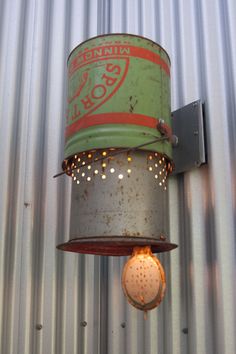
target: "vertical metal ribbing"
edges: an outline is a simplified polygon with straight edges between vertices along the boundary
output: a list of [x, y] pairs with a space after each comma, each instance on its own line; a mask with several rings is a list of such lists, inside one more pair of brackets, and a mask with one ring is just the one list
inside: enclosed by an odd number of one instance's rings
[[[95, 353], [103, 350], [111, 354], [136, 354], [139, 349], [148, 354], [162, 350], [172, 354], [182, 354], [188, 352], [199, 354], [234, 353], [236, 349], [234, 332], [235, 322], [235, 254], [235, 79], [236, 50], [234, 41], [236, 4], [234, 0], [207, 2], [202, 0], [194, 1], [158, 1], [114, 0], [102, 3], [111, 10], [104, 23], [97, 24], [104, 13], [98, 0], [44, 1], [4, 0], [0, 6], [0, 57], [0, 103], [1, 119], [0, 144], [1, 148], [0, 163], [2, 170], [0, 189], [0, 228], [1, 232], [0, 279], [1, 352], [15, 354], [54, 354], [85, 353], [85, 342], [99, 336], [109, 344], [92, 349]], [[107, 30], [114, 32], [127, 32], [144, 35], [163, 45], [170, 55], [172, 62], [172, 111], [198, 98], [205, 99], [209, 164], [184, 176], [172, 178], [170, 182], [170, 224], [171, 240], [181, 246], [170, 255], [169, 287], [164, 308], [150, 314], [147, 321], [124, 301], [120, 283], [123, 259], [108, 258], [108, 286], [107, 297], [99, 300], [101, 310], [107, 304], [108, 327], [101, 320], [96, 330], [92, 328], [94, 318], [101, 315], [95, 310], [98, 285], [102, 286], [100, 280], [93, 286], [103, 271], [103, 266], [94, 268], [95, 263], [91, 258], [70, 254], [62, 255], [54, 246], [69, 239], [70, 187], [64, 178], [57, 181], [50, 178], [58, 171], [62, 158], [63, 123], [64, 111], [61, 103], [65, 82], [63, 78], [67, 55], [77, 44]], [[87, 336], [80, 324], [80, 317], [90, 318], [92, 332]], [[49, 109], [43, 111], [41, 105], [47, 99]], [[170, 312], [170, 323], [166, 324], [166, 310]], [[163, 265], [167, 270], [168, 264], [163, 258]], [[43, 327], [34, 327], [42, 321]], [[192, 325], [182, 329], [184, 323]], [[65, 36], [69, 43], [64, 47]], [[179, 287], [183, 283], [186, 291]], [[40, 249], [32, 249], [35, 244]], [[182, 217], [190, 218], [187, 222]]]

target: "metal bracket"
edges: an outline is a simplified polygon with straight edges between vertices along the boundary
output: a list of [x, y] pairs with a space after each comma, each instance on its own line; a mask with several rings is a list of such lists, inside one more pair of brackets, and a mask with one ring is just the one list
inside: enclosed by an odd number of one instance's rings
[[200, 99], [173, 112], [172, 113], [172, 125], [173, 135], [177, 137], [177, 143], [173, 147], [173, 158], [175, 166], [173, 173], [176, 174], [188, 171], [193, 168], [199, 167], [206, 162], [206, 149], [204, 133], [203, 105]]

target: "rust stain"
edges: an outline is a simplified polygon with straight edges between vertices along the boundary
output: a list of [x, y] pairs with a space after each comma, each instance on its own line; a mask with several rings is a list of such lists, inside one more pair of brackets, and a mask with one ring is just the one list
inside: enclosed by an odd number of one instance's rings
[[130, 102], [130, 105], [129, 112], [132, 113], [134, 109], [138, 102], [138, 100], [136, 100], [132, 105]]
[[105, 224], [107, 225], [105, 226], [110, 226], [110, 224], [112, 221], [112, 216], [106, 215], [105, 219], [106, 218]]
[[122, 236], [129, 237], [136, 237], [141, 235], [140, 232], [130, 232], [129, 230], [125, 229], [124, 229], [122, 233]]

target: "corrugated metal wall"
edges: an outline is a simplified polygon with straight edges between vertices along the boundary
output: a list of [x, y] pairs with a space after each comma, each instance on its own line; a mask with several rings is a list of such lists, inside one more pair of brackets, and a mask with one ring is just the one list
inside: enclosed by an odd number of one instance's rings
[[[236, 2], [232, 0], [69, 0], [6, 0], [0, 2], [0, 110], [1, 114], [0, 147], [1, 180], [0, 185], [0, 280], [1, 354], [118, 354], [234, 354], [236, 350], [236, 261], [235, 248], [236, 178]], [[51, 178], [59, 170], [63, 154], [63, 139], [66, 85], [66, 60], [71, 49], [86, 38], [108, 32], [125, 32], [143, 35], [160, 43], [168, 52], [172, 61], [172, 110], [200, 98], [205, 101], [208, 151], [208, 165], [170, 180], [170, 234], [172, 242], [180, 244], [178, 249], [162, 257], [168, 280], [168, 290], [163, 304], [156, 310], [150, 312], [145, 322], [142, 313], [127, 305], [122, 293], [120, 282], [123, 259], [66, 254], [56, 250], [56, 245], [68, 239], [70, 204], [70, 185], [67, 177]]]

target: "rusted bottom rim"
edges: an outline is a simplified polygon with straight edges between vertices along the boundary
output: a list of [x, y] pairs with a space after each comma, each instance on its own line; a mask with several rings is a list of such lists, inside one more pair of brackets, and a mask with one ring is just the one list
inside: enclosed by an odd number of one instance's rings
[[64, 251], [80, 253], [84, 254], [88, 254], [110, 256], [126, 256], [131, 255], [135, 246], [150, 246], [153, 253], [158, 253], [170, 251], [179, 246], [175, 244], [164, 241], [147, 238], [138, 237], [116, 236], [112, 237], [90, 237], [73, 239], [63, 244], [58, 245], [57, 248]]

